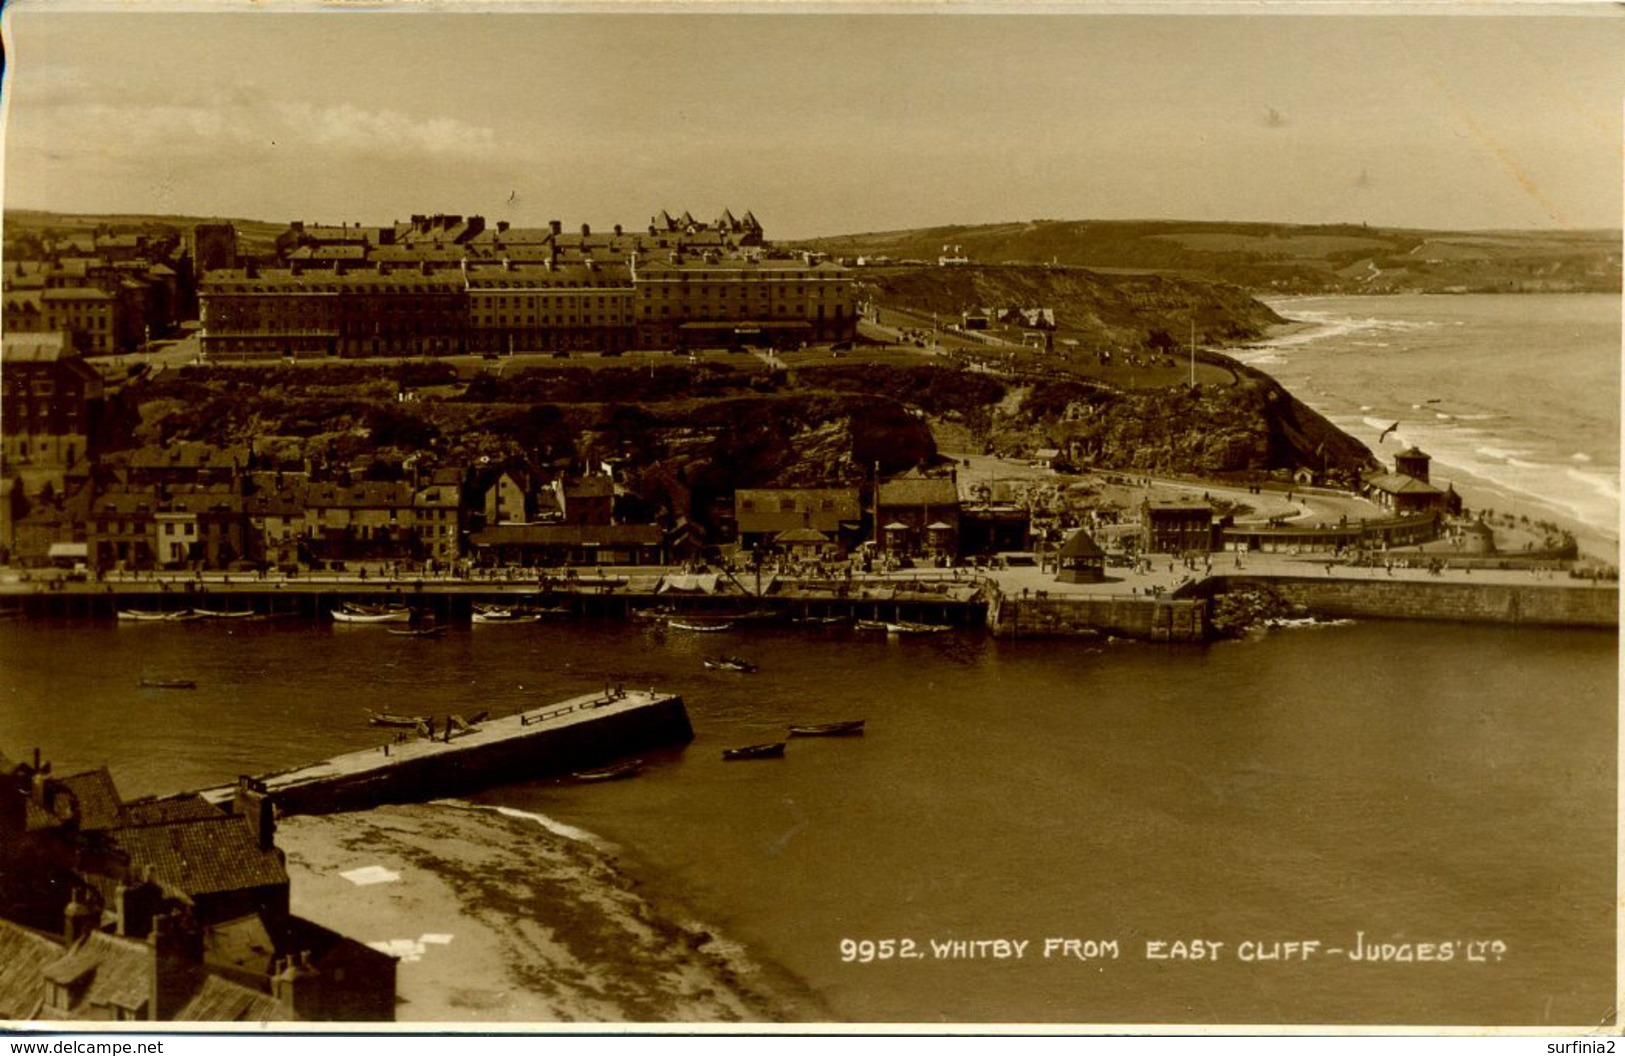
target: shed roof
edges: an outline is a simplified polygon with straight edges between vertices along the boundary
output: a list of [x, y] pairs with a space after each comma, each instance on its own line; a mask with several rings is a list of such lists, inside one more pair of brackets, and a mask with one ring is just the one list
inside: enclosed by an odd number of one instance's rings
[[136, 1011], [146, 1004], [152, 991], [152, 956], [147, 943], [98, 931], [91, 931], [45, 968], [42, 974], [45, 979], [61, 985], [80, 984], [84, 989], [74, 1006], [67, 1010], [64, 1019], [110, 1019], [105, 1010], [116, 1007]]
[[44, 990], [42, 977], [46, 967], [61, 958], [64, 948], [60, 941], [0, 918], [0, 1020], [26, 1020], [34, 1017], [42, 1001]]

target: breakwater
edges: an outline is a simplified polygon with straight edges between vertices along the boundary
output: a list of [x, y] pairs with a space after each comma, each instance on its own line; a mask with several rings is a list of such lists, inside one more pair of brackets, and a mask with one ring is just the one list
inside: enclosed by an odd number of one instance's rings
[[[617, 689], [568, 699], [509, 716], [484, 721], [440, 739], [410, 734], [369, 749], [238, 782], [268, 797], [282, 814], [312, 814], [365, 809], [385, 803], [406, 803], [471, 792], [508, 782], [543, 777], [590, 767], [643, 750], [688, 742], [694, 734], [681, 696], [658, 693], [652, 687], [646, 691]], [[232, 800], [238, 785], [204, 790], [204, 798], [223, 804]]]

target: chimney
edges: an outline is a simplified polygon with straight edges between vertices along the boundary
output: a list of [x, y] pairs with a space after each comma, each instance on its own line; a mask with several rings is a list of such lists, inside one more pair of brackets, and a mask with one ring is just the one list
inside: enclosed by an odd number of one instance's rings
[[92, 930], [100, 915], [90, 906], [90, 891], [75, 887], [64, 911], [64, 939], [69, 945], [77, 942]]
[[272, 994], [292, 1019], [311, 1020], [322, 1018], [319, 1014], [319, 1001], [321, 972], [312, 965], [309, 950], [303, 950], [296, 958], [291, 956], [279, 962], [280, 968], [272, 979]]
[[161, 890], [151, 877], [150, 867], [144, 867], [141, 878], [132, 884], [124, 882], [117, 884], [114, 903], [117, 935], [143, 940], [150, 935], [156, 914], [161, 902]]
[[202, 946], [200, 933], [187, 917], [177, 911], [155, 917], [149, 939], [153, 956], [152, 991], [148, 1014], [151, 1019], [162, 1021], [173, 1020], [191, 997], [201, 979]]
[[233, 799], [233, 814], [244, 816], [260, 850], [271, 850], [274, 846], [275, 824], [275, 805], [263, 784], [246, 775], [241, 775], [238, 780]]

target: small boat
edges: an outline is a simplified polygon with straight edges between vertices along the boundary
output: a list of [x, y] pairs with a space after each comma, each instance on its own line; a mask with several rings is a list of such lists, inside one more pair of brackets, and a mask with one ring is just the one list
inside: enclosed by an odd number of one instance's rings
[[139, 680], [139, 688], [164, 689], [184, 689], [188, 690], [196, 688], [196, 681], [187, 679], [153, 679], [144, 677]]
[[899, 635], [913, 635], [943, 633], [952, 629], [951, 625], [929, 624], [905, 621], [886, 622], [885, 627], [888, 634]]
[[197, 609], [193, 610], [198, 617], [208, 619], [240, 619], [251, 618], [256, 614], [251, 610], [229, 611]]
[[387, 633], [397, 636], [413, 638], [437, 638], [443, 635], [445, 628], [438, 626], [398, 628], [393, 627], [387, 628]]
[[395, 727], [414, 728], [427, 725], [430, 721], [429, 717], [419, 716], [413, 716], [369, 711], [368, 725]]
[[849, 618], [842, 616], [809, 616], [792, 619], [792, 623], [799, 626], [833, 626], [847, 623]]
[[685, 631], [708, 633], [728, 631], [734, 628], [732, 621], [726, 620], [696, 621], [682, 621], [673, 619], [668, 621], [667, 626], [673, 629]]
[[335, 622], [355, 624], [410, 623], [412, 614], [409, 609], [404, 608], [375, 611], [362, 611], [348, 606], [331, 610], [331, 614]]
[[539, 614], [507, 609], [491, 609], [483, 611], [476, 609], [472, 614], [472, 622], [476, 624], [526, 624], [538, 622], [541, 618]]
[[141, 622], [170, 622], [197, 619], [198, 615], [190, 610], [182, 610], [173, 612], [152, 610], [125, 609], [118, 611], [117, 616], [119, 620]]
[[854, 628], [861, 631], [884, 631], [888, 630], [889, 624], [883, 621], [867, 620], [859, 619], [854, 624]]
[[819, 724], [793, 725], [789, 727], [789, 736], [841, 736], [863, 734], [866, 719]]
[[641, 759], [632, 759], [601, 768], [574, 772], [570, 776], [579, 782], [596, 782], [623, 779], [636, 776], [642, 772], [644, 765]]
[[786, 745], [783, 741], [726, 749], [722, 752], [722, 756], [725, 761], [733, 761], [783, 757]]
[[755, 673], [758, 669], [756, 665], [739, 657], [723, 656], [721, 657], [708, 657], [703, 660], [703, 664], [707, 669], [731, 671], [741, 673]]

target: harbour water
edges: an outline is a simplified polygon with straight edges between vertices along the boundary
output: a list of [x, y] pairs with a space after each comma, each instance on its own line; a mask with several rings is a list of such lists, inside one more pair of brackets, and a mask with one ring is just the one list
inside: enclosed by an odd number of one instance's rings
[[[512, 710], [618, 682], [683, 692], [697, 736], [691, 745], [648, 754], [643, 777], [588, 786], [535, 781], [486, 792], [480, 801], [543, 815], [613, 843], [646, 894], [806, 981], [844, 1021], [1264, 1023], [1592, 1023], [1607, 1012], [1613, 976], [1616, 635], [1440, 625], [1338, 624], [1205, 647], [995, 641], [971, 630], [920, 639], [778, 629], [701, 635], [613, 621], [454, 630], [427, 643], [360, 628], [278, 621], [256, 625], [11, 623], [0, 634], [0, 728], [8, 751], [39, 747], [65, 771], [108, 763], [127, 796], [199, 787], [376, 743], [365, 708], [434, 713]], [[793, 739], [783, 760], [722, 762], [722, 748], [783, 738], [788, 723], [868, 719], [862, 738]], [[1357, 944], [1454, 943], [1448, 963], [1350, 961]], [[1312, 941], [1345, 954], [1242, 962], [1242, 946]], [[1148, 959], [1147, 942], [1223, 942], [1217, 962]], [[951, 942], [1025, 941], [1022, 958], [952, 956]], [[701, 658], [719, 650], [746, 656], [762, 668], [755, 676], [705, 670]], [[920, 957], [860, 961], [884, 939], [909, 940]], [[1095, 942], [1095, 960], [1044, 952], [1046, 939]], [[195, 678], [193, 691], [138, 689], [143, 674]]]
[[[1279, 379], [1289, 390], [1389, 461], [1394, 453], [1414, 444], [1434, 456], [1438, 476], [1452, 482], [1472, 507], [1528, 511], [1617, 546], [1619, 538], [1621, 301], [1615, 294], [1303, 297], [1271, 301], [1277, 313], [1305, 325], [1234, 354]], [[1397, 422], [1399, 427], [1380, 444], [1381, 433]]]

